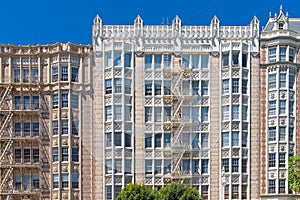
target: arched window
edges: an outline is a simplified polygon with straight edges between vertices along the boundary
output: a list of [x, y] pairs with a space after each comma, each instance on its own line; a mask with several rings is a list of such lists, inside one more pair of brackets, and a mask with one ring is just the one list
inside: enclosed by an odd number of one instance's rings
[[279, 24], [279, 29], [283, 29], [284, 25], [283, 21], [282, 23], [281, 21]]

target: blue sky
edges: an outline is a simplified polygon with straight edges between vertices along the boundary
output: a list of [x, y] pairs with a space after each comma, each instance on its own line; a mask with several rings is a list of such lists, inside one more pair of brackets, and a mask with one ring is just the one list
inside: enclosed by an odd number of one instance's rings
[[263, 27], [266, 24], [270, 10], [274, 16], [274, 13], [279, 13], [279, 8], [282, 3], [284, 12], [288, 11], [291, 18], [296, 17], [300, 18], [300, 0], [196, 0], [154, 0], [150, 1], [124, 0], [85, 0], [81, 1], [77, 0], [2, 0], [0, 16], [1, 21], [0, 32], [0, 44], [24, 45], [51, 44], [58, 42], [71, 42], [77, 44], [91, 44], [91, 28], [94, 17], [98, 14], [103, 20], [103, 24], [132, 24], [137, 15], [140, 15], [146, 25], [170, 24], [173, 18], [177, 15], [181, 18], [183, 25], [208, 25], [215, 14], [220, 19], [221, 25], [248, 25], [254, 16], [258, 17]]

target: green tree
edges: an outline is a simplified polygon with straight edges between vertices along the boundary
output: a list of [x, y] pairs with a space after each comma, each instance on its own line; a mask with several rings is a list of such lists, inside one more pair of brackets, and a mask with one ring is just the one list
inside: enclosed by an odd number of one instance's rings
[[201, 200], [201, 197], [199, 191], [192, 187], [191, 186], [174, 183], [171, 183], [173, 184], [163, 187], [159, 192], [158, 200]]
[[129, 184], [120, 192], [116, 199], [117, 200], [156, 200], [157, 198], [157, 190], [147, 186], [143, 185], [133, 184]]
[[296, 192], [300, 192], [300, 157], [291, 156], [289, 159], [289, 165], [288, 174], [289, 186], [292, 191]]

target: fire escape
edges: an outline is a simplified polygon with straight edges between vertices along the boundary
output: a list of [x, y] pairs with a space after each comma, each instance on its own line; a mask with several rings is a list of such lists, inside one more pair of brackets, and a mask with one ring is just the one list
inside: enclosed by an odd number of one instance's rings
[[182, 86], [182, 79], [189, 79], [192, 70], [189, 68], [182, 68], [181, 63], [181, 58], [175, 58], [173, 68], [171, 69], [165, 69], [164, 76], [171, 78], [171, 83], [172, 87], [171, 91], [171, 95], [164, 96], [164, 100], [165, 104], [171, 104], [172, 109], [172, 113], [171, 120], [164, 123], [165, 130], [168, 129], [172, 132], [171, 149], [171, 171], [170, 175], [166, 175], [164, 178], [168, 179], [173, 182], [183, 182], [191, 179], [191, 173], [183, 173], [182, 162], [183, 156], [190, 153], [191, 145], [185, 145], [182, 140], [182, 133], [185, 127], [191, 125], [189, 120], [184, 119], [182, 113], [182, 107], [185, 105], [189, 105], [192, 97], [191, 91], [184, 92]]
[[[40, 134], [41, 134], [40, 128], [36, 132], [32, 127], [32, 119], [35, 119], [41, 128], [42, 121], [40, 114], [39, 98], [36, 103], [31, 100], [28, 102], [22, 101], [24, 100], [17, 101], [15, 97], [23, 97], [25, 94], [29, 96], [35, 95], [40, 97], [40, 87], [39, 83], [1, 83], [0, 86], [0, 199], [19, 200], [17, 199], [37, 200], [41, 198], [41, 193], [40, 184], [42, 175], [41, 173], [42, 163], [40, 157], [42, 146]], [[21, 124], [26, 121], [30, 123], [29, 131], [23, 129], [16, 128], [16, 123]]]

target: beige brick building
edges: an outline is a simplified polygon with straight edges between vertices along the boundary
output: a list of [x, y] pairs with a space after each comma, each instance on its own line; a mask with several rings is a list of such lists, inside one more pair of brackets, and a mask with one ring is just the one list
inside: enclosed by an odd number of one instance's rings
[[115, 199], [124, 186], [130, 183], [138, 183], [159, 188], [169, 184], [173, 181], [191, 185], [199, 190], [204, 199], [280, 199], [299, 198], [288, 190], [287, 170], [288, 156], [299, 155], [298, 99], [299, 79], [298, 69], [300, 61], [299, 45], [300, 33], [300, 20], [284, 15], [281, 7], [279, 16], [272, 17], [260, 33], [260, 24], [255, 16], [247, 26], [221, 26], [218, 18], [214, 16], [209, 26], [184, 26], [177, 15], [170, 25], [145, 25], [141, 17], [137, 16], [132, 25], [105, 25], [98, 15], [94, 20], [92, 31], [92, 46], [65, 44], [22, 46], [0, 45], [0, 191], [0, 199], [81, 199], [86, 200]]

